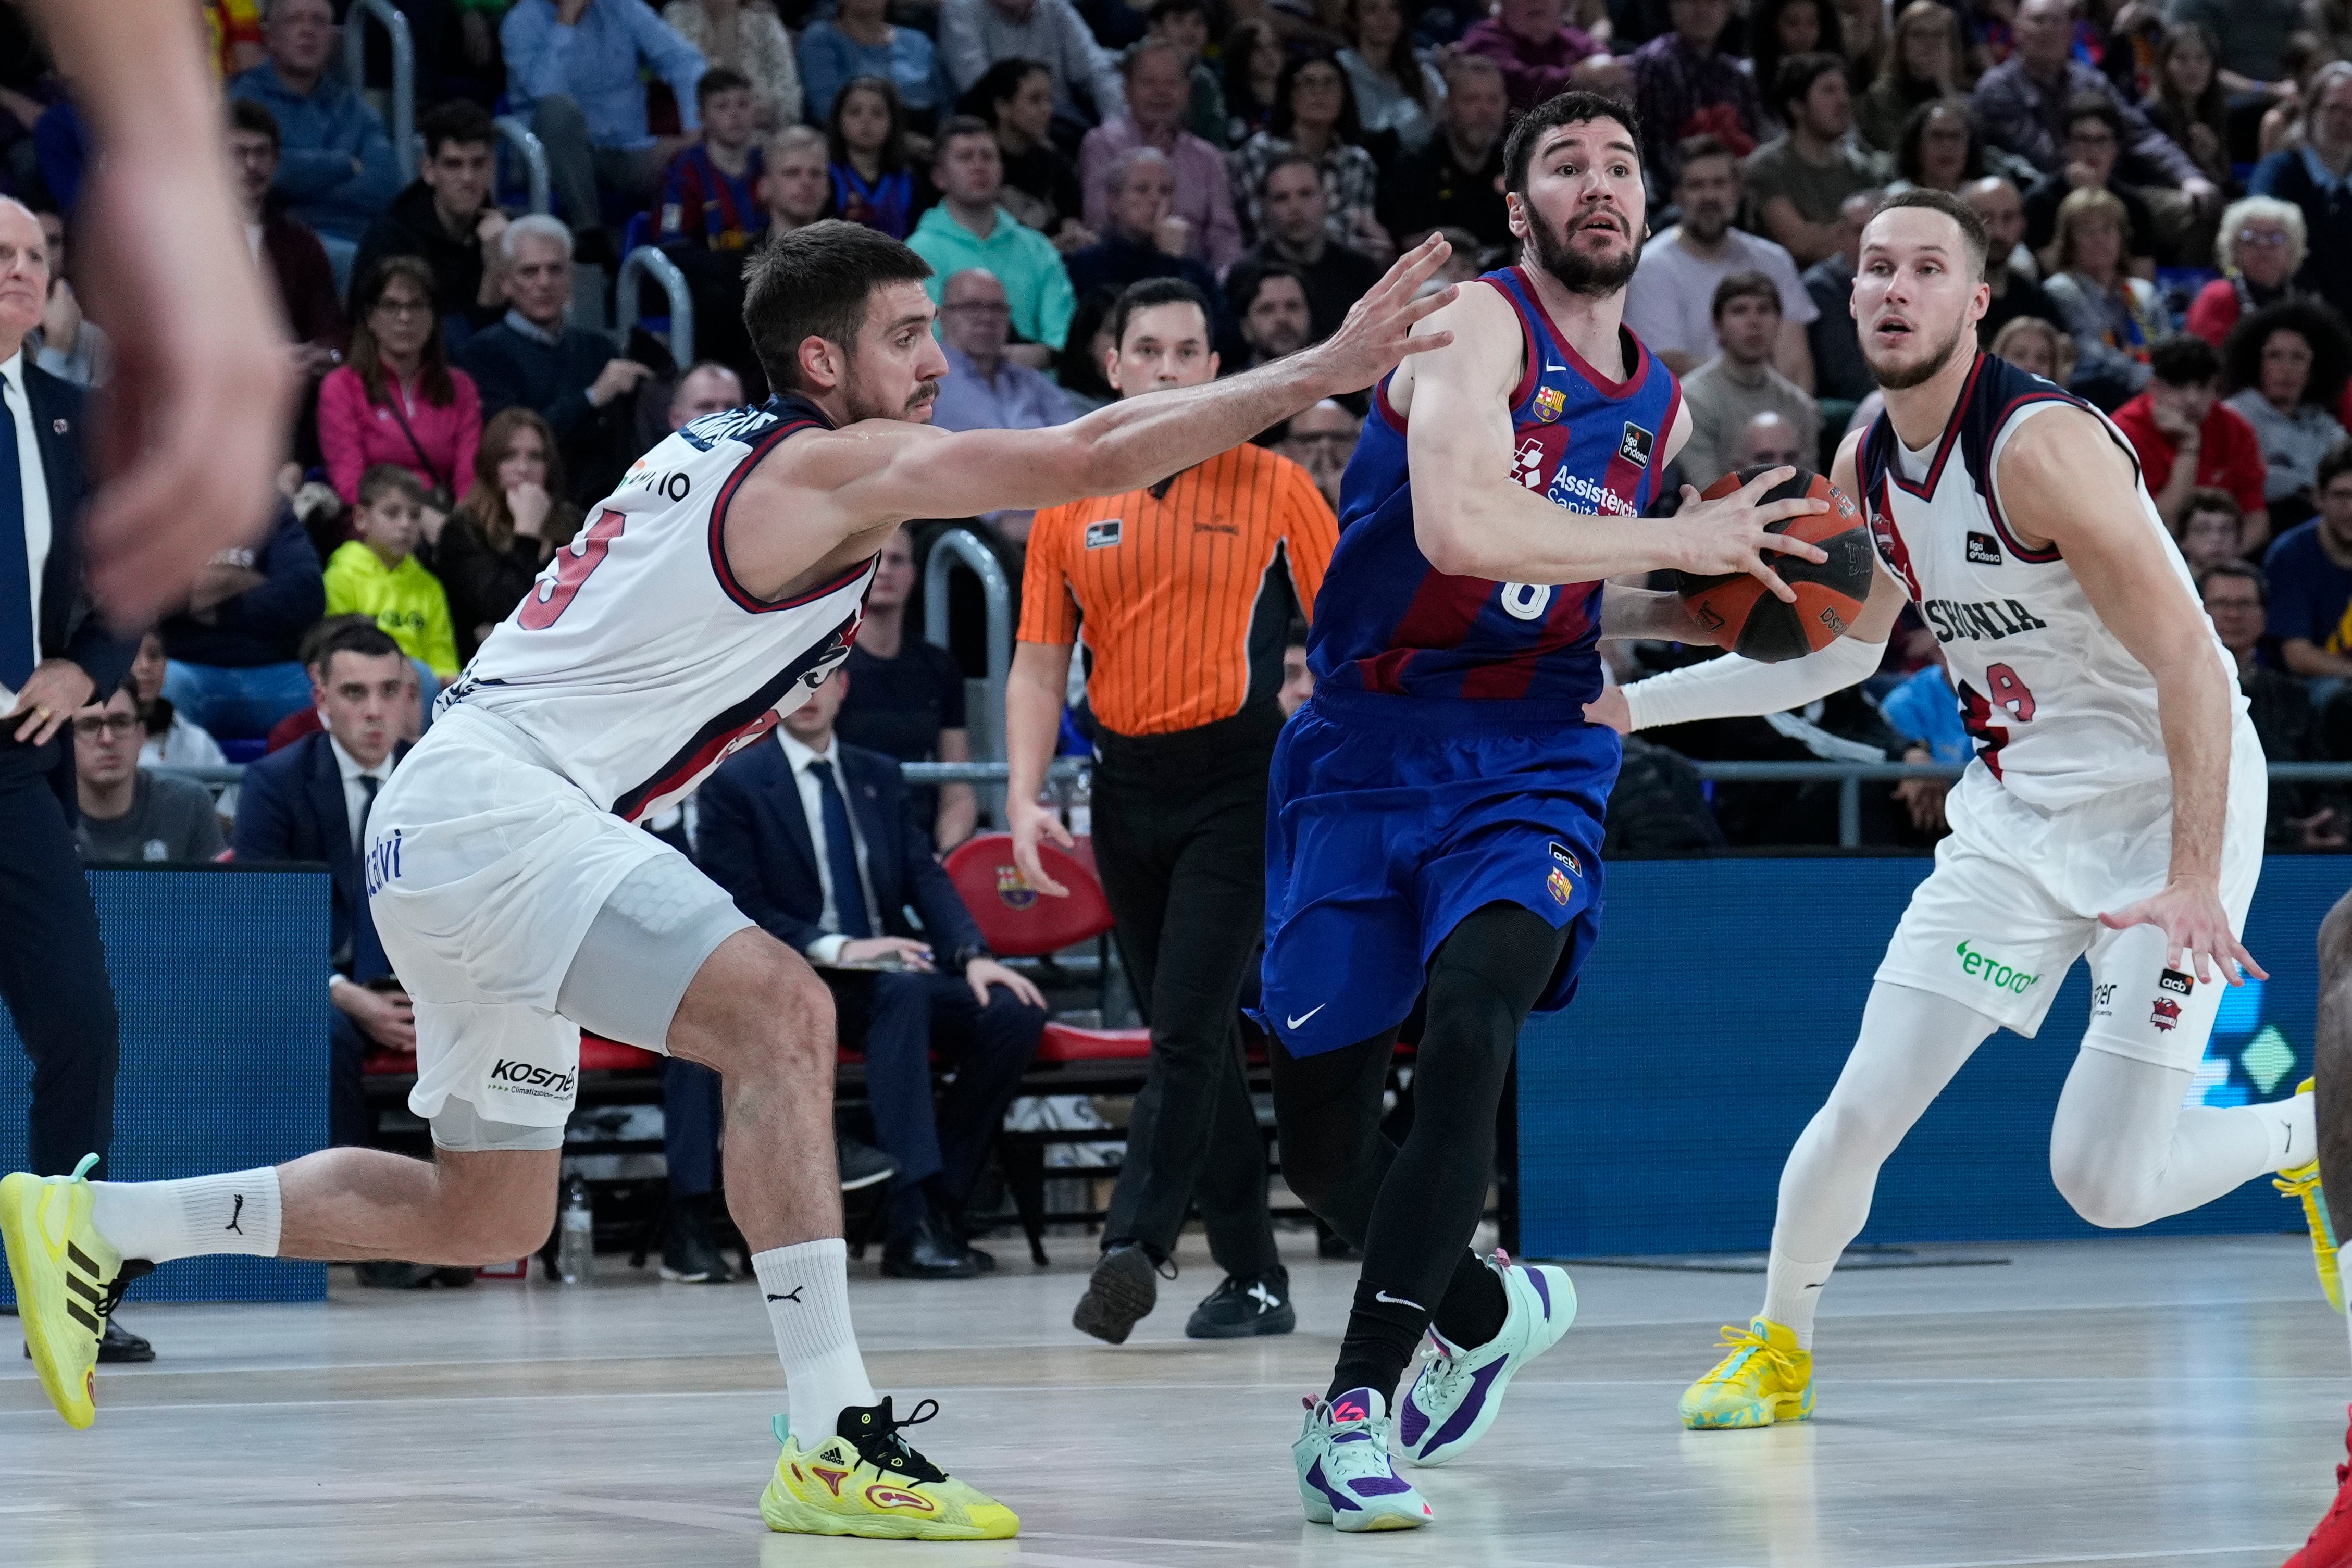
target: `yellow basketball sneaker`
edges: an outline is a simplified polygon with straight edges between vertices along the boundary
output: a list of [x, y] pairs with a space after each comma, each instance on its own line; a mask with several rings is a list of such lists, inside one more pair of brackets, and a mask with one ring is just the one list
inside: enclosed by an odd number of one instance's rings
[[[2309, 1163], [2282, 1171], [2273, 1184], [2283, 1195], [2300, 1199], [2313, 1247], [2319, 1280], [2330, 1307], [2341, 1314], [2345, 1310], [2337, 1247], [2322, 1184], [2316, 1158]], [[2306, 1079], [2297, 1088], [2297, 1093], [2311, 1093], [2315, 1080]]]
[[1721, 1331], [1725, 1358], [1686, 1390], [1678, 1403], [1683, 1424], [1692, 1430], [1759, 1427], [1780, 1421], [1803, 1420], [1812, 1413], [1811, 1353], [1798, 1347], [1792, 1330], [1759, 1316], [1745, 1332], [1727, 1324]]
[[152, 1267], [139, 1261], [127, 1264], [89, 1221], [94, 1194], [85, 1175], [99, 1157], [86, 1155], [70, 1177], [38, 1177], [17, 1172], [0, 1179], [0, 1232], [21, 1318], [24, 1337], [40, 1382], [60, 1415], [74, 1428], [88, 1428], [95, 1421], [94, 1371], [105, 1325], [124, 1288]]
[[1011, 1510], [938, 1468], [898, 1435], [902, 1428], [930, 1419], [939, 1405], [926, 1399], [904, 1421], [894, 1419], [888, 1396], [875, 1407], [852, 1407], [841, 1413], [838, 1434], [804, 1450], [788, 1430], [786, 1417], [777, 1416], [772, 1426], [783, 1449], [760, 1504], [762, 1518], [772, 1531], [876, 1538], [966, 1541], [1012, 1538], [1019, 1531], [1019, 1519]]

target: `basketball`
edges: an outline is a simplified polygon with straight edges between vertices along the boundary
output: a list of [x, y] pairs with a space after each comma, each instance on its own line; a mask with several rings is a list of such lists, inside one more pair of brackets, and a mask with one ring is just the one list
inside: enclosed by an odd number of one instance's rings
[[[1774, 521], [1768, 531], [1811, 542], [1827, 552], [1828, 561], [1817, 563], [1790, 554], [1768, 553], [1766, 559], [1797, 595], [1794, 605], [1782, 601], [1752, 574], [1745, 573], [1704, 576], [1678, 574], [1680, 596], [1695, 620], [1720, 645], [1749, 659], [1769, 663], [1804, 657], [1845, 634], [1859, 616], [1869, 593], [1874, 568], [1873, 548], [1856, 504], [1822, 476], [1799, 468], [1790, 479], [1761, 495], [1761, 503], [1811, 496], [1832, 503], [1830, 511]], [[1703, 491], [1704, 500], [1728, 496], [1767, 469], [1758, 466], [1723, 476]]]

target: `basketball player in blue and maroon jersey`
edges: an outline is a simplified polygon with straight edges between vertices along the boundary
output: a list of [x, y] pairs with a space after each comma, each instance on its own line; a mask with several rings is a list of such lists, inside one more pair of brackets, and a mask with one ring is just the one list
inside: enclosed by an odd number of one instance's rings
[[[1622, 295], [1646, 230], [1633, 111], [1597, 94], [1568, 93], [1523, 118], [1507, 148], [1507, 200], [1521, 261], [1466, 286], [1424, 325], [1454, 337], [1386, 379], [1343, 483], [1340, 541], [1316, 605], [1309, 651], [1318, 693], [1286, 728], [1272, 765], [1263, 1004], [1286, 1178], [1304, 1202], [1366, 1256], [1335, 1374], [1293, 1451], [1307, 1517], [1348, 1531], [1412, 1528], [1432, 1513], [1389, 1458], [1393, 1391], [1425, 1331], [1439, 1349], [1392, 1423], [1407, 1456], [1424, 1465], [1450, 1460], [1485, 1432], [1516, 1369], [1557, 1341], [1575, 1312], [1567, 1274], [1468, 1252], [1490, 1175], [1498, 1097], [1520, 1027], [1530, 1012], [1565, 1006], [1598, 929], [1602, 814], [1621, 759], [1617, 735], [1583, 717], [1603, 683], [1595, 645], [1601, 636], [1701, 637], [1671, 595], [1611, 589], [1605, 578], [1658, 568], [1752, 573], [1788, 596], [1761, 552], [1820, 552], [1765, 531], [1770, 522], [1822, 510], [1814, 500], [1759, 503], [1782, 468], [1714, 503], [1689, 493], [1677, 518], [1641, 518], [1690, 427], [1674, 377], [1621, 323]], [[1390, 1052], [1424, 986], [1428, 1024], [1418, 1043], [1415, 1121], [1401, 1148], [1379, 1131]]]

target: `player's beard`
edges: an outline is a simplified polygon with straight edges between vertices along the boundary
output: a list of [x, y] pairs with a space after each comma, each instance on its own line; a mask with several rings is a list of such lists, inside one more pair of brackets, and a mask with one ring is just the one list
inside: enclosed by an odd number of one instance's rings
[[1864, 345], [1865, 363], [1878, 386], [1886, 391], [1906, 390], [1922, 384], [1944, 370], [1959, 350], [1964, 335], [1973, 343], [1975, 329], [1973, 323], [1963, 319], [1937, 350], [1912, 366], [1886, 369], [1870, 357], [1867, 341]]
[[1540, 220], [1530, 222], [1528, 233], [1538, 266], [1571, 292], [1592, 298], [1604, 298], [1622, 289], [1633, 277], [1640, 259], [1640, 246], [1629, 242], [1622, 255], [1601, 261], [1580, 252]]

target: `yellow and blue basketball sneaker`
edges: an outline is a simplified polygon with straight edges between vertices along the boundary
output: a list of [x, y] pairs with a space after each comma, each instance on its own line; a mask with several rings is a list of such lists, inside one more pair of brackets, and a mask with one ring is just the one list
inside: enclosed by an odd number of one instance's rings
[[79, 1430], [93, 1425], [95, 1368], [107, 1321], [127, 1285], [152, 1268], [142, 1259], [127, 1263], [90, 1221], [94, 1193], [85, 1175], [99, 1159], [87, 1154], [71, 1176], [44, 1178], [19, 1172], [0, 1178], [0, 1229], [26, 1345], [43, 1389], [67, 1424]]
[[1292, 1447], [1299, 1490], [1307, 1519], [1348, 1532], [1412, 1529], [1430, 1521], [1433, 1512], [1412, 1484], [1397, 1475], [1390, 1449], [1391, 1418], [1381, 1393], [1361, 1387], [1328, 1400], [1305, 1400], [1308, 1412], [1302, 1433]]
[[1721, 1331], [1725, 1357], [1682, 1394], [1678, 1407], [1684, 1425], [1692, 1430], [1748, 1428], [1807, 1418], [1813, 1411], [1811, 1352], [1798, 1347], [1792, 1330], [1759, 1316], [1745, 1332], [1727, 1324]]
[[[2337, 1247], [2322, 1184], [2318, 1163], [2315, 1156], [2310, 1163], [2282, 1171], [2273, 1184], [2283, 1195], [2300, 1199], [2314, 1250], [2319, 1281], [2331, 1308], [2341, 1314], [2345, 1310]], [[2307, 1079], [2299, 1085], [2296, 1093], [2306, 1094], [2314, 1091], [2315, 1080]]]
[[790, 1433], [785, 1417], [775, 1416], [772, 1427], [783, 1450], [761, 1501], [761, 1519], [774, 1531], [874, 1538], [956, 1541], [1006, 1539], [1018, 1534], [1019, 1520], [1013, 1510], [942, 1471], [898, 1435], [903, 1428], [929, 1420], [939, 1410], [936, 1401], [921, 1401], [905, 1420], [894, 1420], [890, 1398], [876, 1405], [842, 1411], [836, 1435], [804, 1449]]
[[1567, 1272], [1559, 1267], [1514, 1264], [1499, 1247], [1487, 1261], [1502, 1281], [1508, 1307], [1504, 1323], [1492, 1341], [1473, 1348], [1455, 1347], [1433, 1327], [1429, 1335], [1438, 1352], [1423, 1365], [1399, 1408], [1398, 1435], [1405, 1457], [1418, 1466], [1439, 1466], [1460, 1455], [1482, 1436], [1498, 1414], [1505, 1390], [1515, 1373], [1559, 1342], [1575, 1319], [1578, 1300]]

